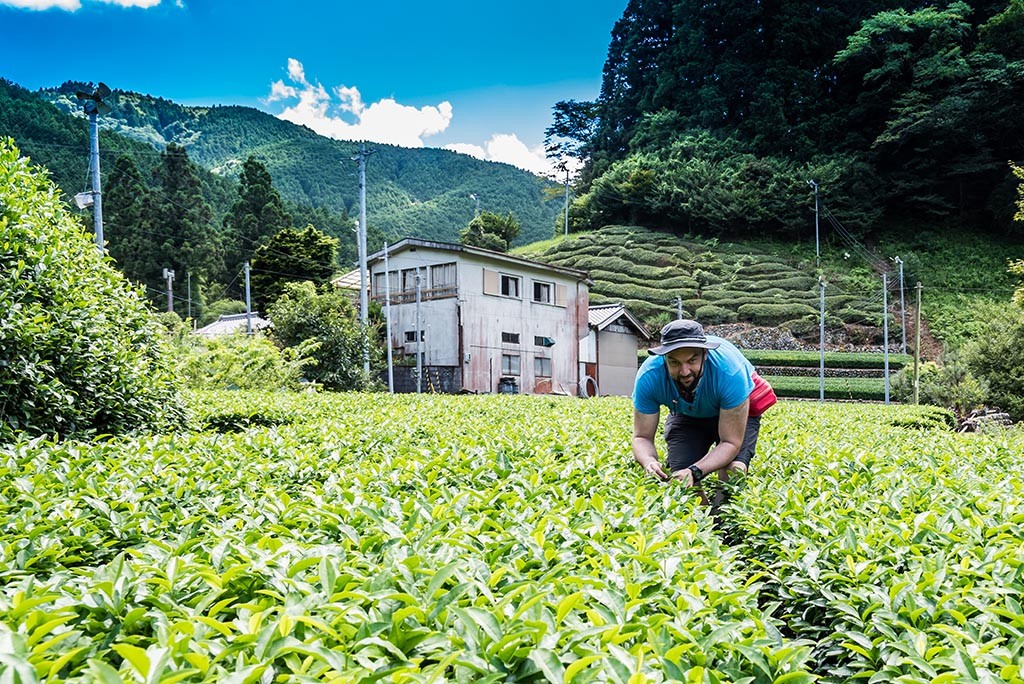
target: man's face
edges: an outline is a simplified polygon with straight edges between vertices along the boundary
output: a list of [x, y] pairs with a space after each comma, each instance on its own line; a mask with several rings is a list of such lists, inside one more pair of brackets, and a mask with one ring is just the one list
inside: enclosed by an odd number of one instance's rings
[[666, 355], [666, 365], [670, 376], [684, 391], [693, 392], [701, 376], [705, 350], [697, 348], [684, 348], [674, 350]]

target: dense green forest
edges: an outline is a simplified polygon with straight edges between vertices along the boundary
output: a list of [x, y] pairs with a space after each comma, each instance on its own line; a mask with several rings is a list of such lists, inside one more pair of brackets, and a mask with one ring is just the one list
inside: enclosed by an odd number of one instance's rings
[[1024, 1], [947, 2], [937, 6], [908, 0], [843, 0], [824, 4], [807, 0], [780, 2], [664, 0], [631, 0], [613, 30], [599, 98], [591, 102], [558, 102], [547, 139], [551, 153], [585, 160], [570, 218], [572, 230], [596, 228], [611, 223], [634, 223], [708, 235], [788, 237], [805, 232], [816, 202], [808, 180], [816, 181], [824, 209], [850, 230], [866, 235], [946, 227], [1020, 237], [1021, 227], [1013, 222], [1014, 181], [1006, 160], [1024, 158], [1024, 97]]
[[[101, 126], [160, 150], [171, 142], [185, 147], [191, 160], [221, 176], [237, 178], [244, 161], [251, 156], [266, 166], [283, 198], [289, 202], [351, 216], [358, 215], [358, 177], [352, 157], [358, 144], [324, 137], [308, 129], [251, 108], [238, 106], [186, 107], [164, 99], [115, 89], [109, 99], [114, 111], [101, 119]], [[545, 198], [544, 189], [556, 184], [506, 164], [487, 162], [447, 150], [426, 148], [413, 149], [375, 143], [366, 166], [368, 222], [382, 237], [394, 240], [408, 236], [456, 242], [460, 231], [473, 219], [475, 206], [470, 194], [479, 196], [482, 209], [502, 213], [511, 212], [522, 225], [521, 243], [551, 236], [562, 202]], [[81, 108], [73, 93], [83, 84], [67, 83], [38, 94], [66, 112], [77, 115]]]

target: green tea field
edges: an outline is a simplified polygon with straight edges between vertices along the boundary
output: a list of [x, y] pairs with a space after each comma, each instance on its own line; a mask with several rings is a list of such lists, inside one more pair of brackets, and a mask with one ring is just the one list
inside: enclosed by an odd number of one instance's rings
[[631, 408], [628, 400], [497, 395], [485, 396], [254, 394], [235, 392], [193, 396], [199, 430], [160, 436], [55, 442], [40, 440], [0, 446], [0, 682], [621, 682], [922, 682], [1022, 682], [1024, 645], [1024, 434], [1019, 429], [956, 435], [943, 412], [923, 407], [782, 402], [766, 415], [752, 475], [731, 489], [719, 521], [697, 502], [692, 490], [643, 478], [630, 455]]

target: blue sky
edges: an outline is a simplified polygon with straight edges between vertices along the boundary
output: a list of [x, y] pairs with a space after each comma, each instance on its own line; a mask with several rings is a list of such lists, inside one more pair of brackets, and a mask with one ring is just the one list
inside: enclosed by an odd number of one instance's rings
[[559, 100], [596, 98], [612, 27], [625, 8], [627, 0], [522, 0], [510, 3], [452, 1], [441, 3], [383, 0], [352, 2], [240, 0], [0, 0], [0, 76], [32, 89], [57, 85], [66, 80], [103, 81], [111, 87], [151, 94], [185, 104], [240, 104], [256, 107], [334, 137], [371, 140], [411, 146], [446, 147], [542, 172], [545, 166], [541, 151], [544, 129], [551, 123], [551, 107]]

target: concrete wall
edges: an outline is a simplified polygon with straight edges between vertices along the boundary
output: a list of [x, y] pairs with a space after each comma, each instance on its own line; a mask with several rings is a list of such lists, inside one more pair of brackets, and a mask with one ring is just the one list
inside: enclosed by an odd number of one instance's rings
[[598, 382], [600, 394], [604, 396], [628, 396], [632, 395], [637, 368], [637, 359], [638, 345], [637, 336], [629, 333], [615, 332], [606, 329], [598, 334], [599, 356], [598, 361]]

